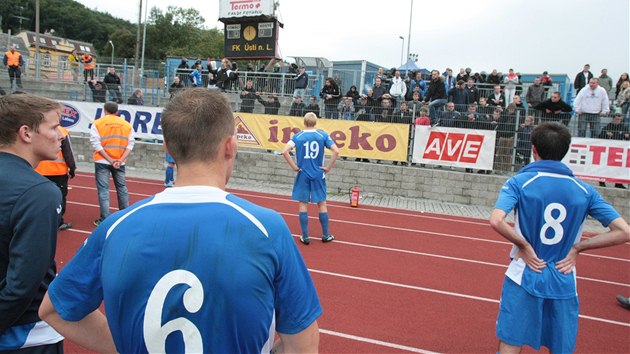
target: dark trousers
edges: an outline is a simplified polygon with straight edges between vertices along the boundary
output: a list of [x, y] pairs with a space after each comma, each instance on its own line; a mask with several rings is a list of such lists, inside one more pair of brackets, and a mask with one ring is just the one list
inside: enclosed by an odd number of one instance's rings
[[90, 80], [93, 80], [94, 78], [94, 69], [84, 69], [84, 81], [87, 81], [88, 74], [90, 76]]
[[10, 78], [11, 86], [13, 86], [13, 81], [15, 80], [18, 87], [22, 89], [21, 74], [21, 70], [19, 66], [9, 66], [8, 69], [8, 73]]
[[59, 176], [44, 176], [47, 178], [58, 186], [61, 191], [62, 195], [62, 209], [60, 221], [59, 225], [65, 223], [63, 217], [65, 213], [66, 209], [66, 199], [68, 191], [68, 175], [63, 175]]
[[64, 354], [63, 344], [63, 340], [59, 342], [54, 344], [43, 345], [31, 347], [24, 348], [15, 350], [4, 351], [0, 351], [0, 353], [5, 354], [14, 354], [12, 353], [19, 354]]

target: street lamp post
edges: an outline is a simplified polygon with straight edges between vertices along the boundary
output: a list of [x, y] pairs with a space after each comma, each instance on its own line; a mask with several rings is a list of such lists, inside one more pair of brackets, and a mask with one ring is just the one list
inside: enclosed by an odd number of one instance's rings
[[111, 61], [111, 65], [113, 65], [114, 58], [114, 54], [115, 48], [114, 43], [110, 40], [107, 42], [112, 46]]
[[409, 21], [409, 28], [407, 40], [407, 57], [409, 57], [410, 51], [411, 32], [412, 22], [413, 4], [413, 0], [411, 0], [410, 18]]
[[401, 67], [403, 64], [404, 42], [404, 38], [403, 36], [399, 36], [399, 40], [400, 38], [402, 42], [401, 51]]

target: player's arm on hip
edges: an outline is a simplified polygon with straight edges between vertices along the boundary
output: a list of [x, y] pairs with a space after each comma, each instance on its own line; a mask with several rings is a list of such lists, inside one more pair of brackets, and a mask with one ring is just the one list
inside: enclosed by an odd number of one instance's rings
[[538, 258], [533, 248], [526, 239], [517, 235], [512, 226], [509, 225], [505, 220], [507, 215], [505, 211], [501, 209], [494, 209], [490, 218], [490, 223], [493, 229], [506, 239], [511, 242], [519, 248], [519, 251], [515, 257], [515, 259], [522, 258], [529, 268], [536, 272], [540, 272], [546, 266], [546, 262]]
[[290, 151], [292, 150], [295, 145], [295, 144], [291, 139], [285, 146], [282, 151], [282, 153], [285, 159], [290, 166], [294, 171], [298, 172], [300, 169], [290, 155]]

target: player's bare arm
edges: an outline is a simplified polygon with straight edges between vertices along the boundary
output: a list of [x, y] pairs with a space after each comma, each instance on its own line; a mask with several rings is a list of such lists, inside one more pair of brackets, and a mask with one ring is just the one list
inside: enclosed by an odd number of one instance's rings
[[282, 152], [283, 155], [285, 159], [292, 169], [294, 171], [299, 173], [300, 169], [290, 155], [290, 151], [291, 151], [293, 147], [291, 144], [287, 143], [284, 148]]
[[565, 258], [556, 264], [556, 268], [560, 273], [568, 274], [572, 272], [576, 264], [578, 254], [586, 250], [594, 249], [612, 246], [628, 242], [630, 242], [630, 228], [627, 223], [623, 218], [619, 217], [612, 221], [609, 225], [609, 231], [581, 241], [573, 246]]
[[333, 167], [334, 166], [339, 155], [339, 151], [338, 147], [334, 144], [329, 148], [332, 152], [332, 156], [327, 166], [323, 167], [322, 168], [325, 173], [329, 173], [329, 172]]
[[66, 338], [90, 350], [102, 353], [115, 353], [117, 352], [105, 315], [97, 309], [79, 321], [67, 321], [62, 318], [56, 310], [49, 297], [47, 292], [39, 309], [39, 315], [41, 319], [45, 321]]
[[522, 258], [531, 270], [540, 273], [542, 269], [546, 267], [546, 262], [543, 260], [538, 258], [532, 246], [523, 238], [517, 235], [512, 227], [505, 220], [507, 215], [502, 209], [494, 209], [490, 219], [490, 223], [493, 229], [509, 241], [516, 245], [519, 249], [519, 251], [515, 258], [516, 259]]

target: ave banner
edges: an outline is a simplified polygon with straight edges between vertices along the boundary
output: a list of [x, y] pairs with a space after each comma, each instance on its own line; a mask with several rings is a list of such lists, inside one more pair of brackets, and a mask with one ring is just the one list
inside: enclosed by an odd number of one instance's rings
[[583, 138], [577, 138], [573, 137], [569, 151], [563, 161], [574, 173], [575, 176], [585, 179], [625, 184], [630, 184], [630, 141], [610, 140]]
[[492, 170], [494, 157], [496, 132], [494, 131], [451, 128], [443, 128], [424, 126], [416, 126], [414, 137], [414, 141], [412, 157], [412, 162], [417, 163], [487, 170]]
[[[407, 156], [409, 144], [409, 125], [396, 124], [319, 119], [316, 127], [328, 132], [339, 148], [341, 156], [398, 161], [407, 161]], [[281, 150], [292, 135], [303, 129], [303, 118], [285, 116], [239, 113], [234, 113], [239, 146], [272, 150]], [[161, 117], [163, 108], [127, 105], [119, 105], [119, 115], [131, 124], [137, 138], [148, 140], [162, 140]], [[67, 101], [60, 101], [64, 106], [60, 124], [71, 132], [89, 133], [92, 122], [104, 115], [102, 103]]]
[[[324, 119], [318, 119], [316, 128], [326, 131], [340, 149], [340, 155], [348, 157], [400, 161], [407, 161], [409, 141], [409, 125]], [[241, 113], [235, 113], [238, 141], [240, 146], [274, 150], [281, 150], [290, 139], [292, 135], [304, 129], [303, 118], [297, 117]]]

